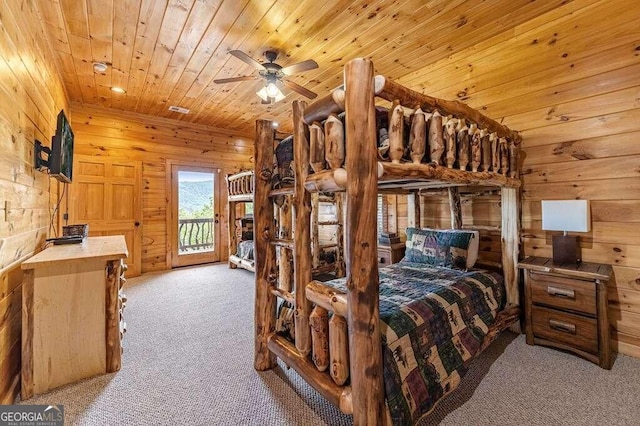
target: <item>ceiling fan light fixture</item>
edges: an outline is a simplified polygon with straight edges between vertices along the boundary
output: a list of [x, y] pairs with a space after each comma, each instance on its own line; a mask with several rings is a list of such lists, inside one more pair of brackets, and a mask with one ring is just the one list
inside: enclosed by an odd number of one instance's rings
[[286, 97], [279, 88], [273, 83], [269, 83], [260, 89], [262, 90], [255, 93], [265, 102], [278, 102], [284, 99]]
[[277, 87], [275, 83], [271, 82], [266, 85], [266, 91], [269, 96], [270, 97], [274, 97], [274, 98], [279, 94], [281, 94], [281, 92], [279, 88]]
[[260, 91], [256, 92], [256, 96], [257, 94], [264, 102], [268, 102], [269, 101], [269, 97], [267, 93], [266, 87], [262, 87]]

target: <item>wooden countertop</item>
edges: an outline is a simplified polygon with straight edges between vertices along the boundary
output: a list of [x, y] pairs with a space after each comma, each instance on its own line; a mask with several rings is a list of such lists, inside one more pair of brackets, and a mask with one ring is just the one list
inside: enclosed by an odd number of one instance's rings
[[44, 250], [25, 261], [21, 265], [21, 269], [26, 270], [33, 269], [37, 267], [46, 266], [51, 263], [62, 261], [90, 259], [95, 260], [114, 260], [126, 258], [128, 256], [128, 252], [124, 236], [118, 235], [119, 236], [87, 237], [81, 244], [54, 245]]

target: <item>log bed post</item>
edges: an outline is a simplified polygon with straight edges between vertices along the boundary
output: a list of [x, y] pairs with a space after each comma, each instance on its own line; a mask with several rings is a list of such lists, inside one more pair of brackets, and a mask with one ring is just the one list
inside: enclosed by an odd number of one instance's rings
[[319, 235], [319, 224], [318, 226], [319, 218], [319, 193], [315, 192], [311, 194], [311, 209], [312, 213], [311, 220], [311, 228], [312, 264], [312, 268], [318, 268], [320, 261], [320, 250]]
[[336, 205], [336, 220], [338, 223], [336, 231], [336, 242], [337, 246], [336, 253], [336, 278], [340, 278], [345, 276], [345, 264], [344, 259], [345, 253], [344, 246], [344, 220], [343, 197], [343, 193], [335, 193]]
[[408, 227], [412, 227], [421, 228], [421, 198], [418, 191], [413, 190], [407, 196]]
[[348, 179], [347, 193], [346, 248], [347, 258], [348, 319], [351, 379], [353, 394], [354, 425], [366, 425], [379, 424], [385, 416], [381, 338], [379, 323], [379, 282], [377, 258], [376, 215], [369, 213], [376, 211], [377, 191], [377, 152], [375, 108], [374, 104], [373, 65], [369, 59], [357, 58], [346, 64], [344, 73], [346, 97], [345, 104], [346, 116], [346, 167]]
[[[288, 292], [292, 292], [292, 278], [293, 274], [292, 267], [292, 251], [284, 247], [279, 247], [280, 255], [278, 272], [279, 270], [279, 285], [277, 287]], [[285, 196], [283, 205], [279, 208], [279, 234], [278, 238], [284, 240], [290, 240], [292, 236], [292, 227], [291, 196]]]
[[276, 363], [275, 357], [269, 350], [266, 342], [275, 329], [276, 317], [276, 298], [270, 291], [272, 276], [275, 276], [276, 259], [274, 246], [270, 244], [270, 240], [275, 237], [274, 226], [274, 207], [269, 198], [274, 153], [273, 144], [274, 134], [271, 120], [258, 120], [256, 124], [255, 153], [255, 180], [254, 205], [255, 213], [254, 217], [255, 273], [255, 355], [254, 366], [256, 370], [263, 371], [273, 368]]
[[[228, 230], [229, 252], [229, 256], [237, 254], [237, 247], [236, 224], [236, 202], [228, 201]], [[230, 260], [229, 259], [228, 263], [229, 269], [236, 269], [237, 265]], [[232, 195], [230, 190], [230, 195]]]
[[310, 194], [305, 188], [304, 184], [308, 175], [310, 153], [308, 130], [303, 120], [306, 102], [295, 100], [293, 104], [294, 144], [295, 200], [294, 205], [295, 225], [298, 230], [306, 230], [295, 232], [294, 245], [294, 262], [295, 322], [295, 345], [299, 353], [305, 356], [311, 352], [311, 337], [309, 323], [309, 319], [311, 311], [311, 304], [305, 296], [306, 285], [311, 281], [311, 243], [310, 239], [311, 199]]
[[[503, 187], [501, 190], [501, 214], [502, 218], [501, 229], [502, 261], [505, 284], [507, 295], [507, 304], [514, 305], [520, 305], [519, 287], [518, 278], [518, 270], [517, 266], [519, 254], [519, 247], [520, 241], [519, 237], [520, 217], [520, 200], [518, 188]], [[520, 332], [519, 324], [515, 324], [511, 329], [516, 332]]]
[[451, 218], [451, 229], [462, 229], [462, 213], [460, 195], [458, 187], [449, 187], [448, 190]]

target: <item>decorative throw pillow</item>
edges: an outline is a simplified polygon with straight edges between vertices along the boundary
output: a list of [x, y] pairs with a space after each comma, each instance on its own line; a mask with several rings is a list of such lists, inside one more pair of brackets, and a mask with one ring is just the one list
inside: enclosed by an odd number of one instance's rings
[[445, 230], [422, 229], [416, 228], [407, 228], [406, 232], [407, 236], [405, 260], [411, 262], [423, 263], [432, 265], [466, 270], [469, 267], [467, 263], [468, 251], [471, 241], [475, 236], [473, 231]]

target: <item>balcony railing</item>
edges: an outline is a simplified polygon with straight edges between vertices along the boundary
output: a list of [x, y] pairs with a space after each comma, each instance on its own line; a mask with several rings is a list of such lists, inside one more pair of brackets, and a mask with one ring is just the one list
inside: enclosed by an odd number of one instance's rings
[[179, 252], [182, 253], [192, 251], [205, 251], [213, 249], [213, 230], [214, 218], [200, 218], [198, 219], [179, 219], [178, 231], [179, 239]]

